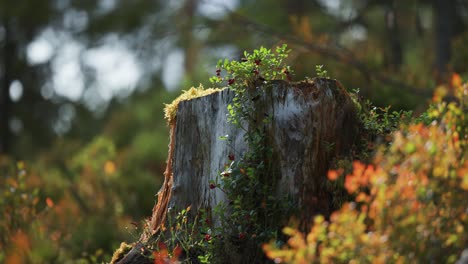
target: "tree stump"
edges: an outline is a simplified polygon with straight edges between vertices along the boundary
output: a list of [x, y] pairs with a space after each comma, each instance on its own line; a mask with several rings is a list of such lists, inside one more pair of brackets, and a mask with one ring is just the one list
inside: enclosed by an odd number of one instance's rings
[[[324, 188], [330, 163], [337, 155], [347, 155], [357, 135], [358, 125], [354, 104], [349, 95], [336, 80], [324, 78], [316, 78], [311, 81], [292, 83], [281, 81], [271, 81], [255, 89], [262, 89], [261, 96], [256, 99], [263, 106], [256, 115], [267, 115], [272, 117], [271, 122], [265, 126], [269, 146], [273, 148], [273, 164], [276, 164], [276, 196], [288, 194], [298, 206], [300, 213], [297, 217], [304, 229], [308, 229], [312, 217], [318, 214], [329, 215], [332, 209], [330, 192]], [[245, 132], [227, 122], [228, 111], [227, 107], [232, 101], [234, 94], [229, 88], [203, 97], [180, 102], [175, 119], [171, 126], [171, 140], [164, 184], [158, 194], [158, 201], [153, 210], [153, 214], [148, 229], [142, 237], [140, 242], [148, 241], [159, 229], [164, 222], [168, 208], [182, 209], [191, 206], [192, 210], [200, 208], [212, 208], [218, 203], [225, 200], [225, 195], [220, 189], [210, 189], [209, 182], [218, 178], [229, 154], [241, 155], [248, 147], [243, 138]], [[137, 245], [122, 259], [117, 263], [134, 263], [135, 255], [142, 251], [141, 244]], [[229, 134], [231, 146], [219, 138]]]

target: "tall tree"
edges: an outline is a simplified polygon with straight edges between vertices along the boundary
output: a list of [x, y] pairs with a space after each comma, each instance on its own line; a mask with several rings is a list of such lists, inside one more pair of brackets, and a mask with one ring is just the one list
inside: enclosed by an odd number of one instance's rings
[[392, 0], [387, 3], [385, 14], [385, 25], [388, 43], [389, 43], [389, 56], [388, 54], [389, 65], [392, 70], [398, 69], [403, 62], [403, 54], [402, 45], [400, 41], [399, 30], [399, 24], [398, 17], [399, 15], [395, 6], [395, 2]]
[[[40, 125], [46, 123], [40, 116], [31, 115], [31, 110], [37, 113], [50, 106], [46, 104], [38, 105], [30, 105], [31, 101], [42, 101], [38, 87], [40, 87], [41, 81], [38, 74], [42, 69], [36, 68], [29, 66], [27, 62], [26, 49], [28, 45], [47, 24], [52, 22], [57, 14], [53, 10], [50, 1], [41, 0], [28, 3], [25, 1], [14, 2], [6, 1], [0, 1], [0, 29], [3, 33], [3, 38], [0, 38], [1, 53], [0, 67], [1, 71], [0, 120], [0, 154], [8, 154], [12, 152], [13, 145], [16, 138], [10, 126], [11, 121], [20, 122], [27, 129], [32, 129], [37, 136], [43, 135], [44, 128]], [[10, 88], [14, 80], [23, 86], [22, 97], [30, 100], [21, 100], [17, 102], [12, 102], [10, 95]], [[27, 115], [36, 121], [34, 129], [28, 125], [30, 125], [29, 121], [19, 119], [17, 110], [20, 108], [28, 108]]]
[[3, 36], [2, 63], [2, 84], [0, 96], [0, 154], [7, 154], [9, 149], [10, 135], [9, 121], [11, 100], [10, 101], [9, 89], [11, 82], [11, 74], [12, 56], [14, 53], [13, 49], [14, 47], [11, 42], [11, 32], [9, 23], [5, 20], [2, 22], [3, 26], [4, 36]]
[[451, 44], [454, 37], [466, 29], [466, 23], [465, 26], [460, 16], [460, 13], [463, 9], [463, 5], [462, 1], [452, 0], [433, 0], [435, 42], [435, 51], [436, 55], [435, 62], [437, 81], [440, 82], [446, 81], [445, 75], [449, 70], [449, 63], [452, 55]]

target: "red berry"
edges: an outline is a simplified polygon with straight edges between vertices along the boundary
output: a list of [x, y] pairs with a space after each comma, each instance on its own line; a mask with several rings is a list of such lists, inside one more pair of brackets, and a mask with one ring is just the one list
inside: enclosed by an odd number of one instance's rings
[[258, 59], [254, 61], [256, 65], [260, 65], [261, 61], [261, 60]]
[[228, 81], [228, 85], [232, 85], [235, 81], [235, 79], [229, 79]]
[[211, 189], [215, 189], [216, 187], [217, 186], [213, 183], [210, 183], [209, 188]]
[[240, 233], [239, 234], [239, 239], [241, 240], [245, 239], [246, 235], [246, 234], [242, 232]]
[[258, 75], [259, 73], [260, 72], [256, 69], [252, 71], [255, 75]]
[[207, 234], [204, 236], [204, 240], [206, 241], [210, 241], [212, 237], [210, 236], [212, 235]]
[[292, 79], [290, 73], [287, 69], [284, 69], [283, 72], [285, 74], [288, 81], [292, 81]]
[[235, 159], [235, 158], [234, 154], [229, 154], [228, 156], [229, 160], [234, 161]]

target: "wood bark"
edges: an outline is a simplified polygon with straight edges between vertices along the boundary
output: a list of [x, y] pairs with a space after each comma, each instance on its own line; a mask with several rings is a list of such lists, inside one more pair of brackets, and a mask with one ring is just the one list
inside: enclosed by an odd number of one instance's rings
[[[306, 228], [312, 217], [319, 213], [327, 216], [331, 210], [331, 195], [324, 187], [330, 163], [336, 155], [346, 155], [355, 139], [357, 123], [355, 116], [354, 104], [348, 94], [336, 80], [319, 78], [312, 81], [293, 84], [281, 81], [272, 82], [256, 89], [263, 89], [257, 103], [263, 107], [256, 108], [260, 116], [268, 115], [272, 117], [272, 121], [266, 125], [268, 143], [273, 149], [273, 164], [277, 164], [274, 179], [278, 197], [288, 193], [300, 210], [299, 218]], [[227, 122], [227, 108], [234, 96], [233, 92], [228, 89], [197, 99], [181, 102], [178, 107], [176, 119], [171, 128], [171, 140], [166, 175], [166, 182], [158, 194], [158, 202], [155, 206], [148, 234], [156, 234], [164, 222], [168, 207], [180, 210], [191, 206], [192, 210], [202, 208], [211, 208], [226, 199], [225, 195], [220, 189], [210, 189], [208, 181], [216, 179], [227, 161], [228, 155], [233, 153], [239, 158], [248, 147], [243, 139], [244, 131]], [[220, 136], [230, 135], [231, 144], [220, 140]], [[137, 254], [142, 248], [132, 250], [128, 255]], [[141, 241], [149, 241], [151, 236], [143, 235]], [[136, 263], [131, 261], [122, 261], [118, 263]], [[133, 259], [127, 255], [126, 259]]]

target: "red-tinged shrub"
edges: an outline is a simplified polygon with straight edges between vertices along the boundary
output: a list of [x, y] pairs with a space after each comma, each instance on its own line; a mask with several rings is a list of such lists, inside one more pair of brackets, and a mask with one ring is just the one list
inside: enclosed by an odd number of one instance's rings
[[[308, 234], [304, 234], [293, 228], [287, 227], [283, 232], [290, 237], [286, 246], [281, 248], [272, 242], [263, 246], [268, 257], [279, 263], [454, 263], [468, 243], [468, 218], [467, 214], [468, 180], [468, 154], [466, 149], [468, 138], [468, 122], [466, 118], [468, 99], [468, 83], [462, 85], [458, 79], [454, 78], [450, 103], [443, 100], [451, 91], [439, 86], [434, 97], [434, 105], [414, 124], [404, 126], [394, 133], [391, 143], [385, 148], [380, 149], [374, 159], [373, 164], [367, 165], [355, 160], [353, 164], [353, 172], [345, 176], [344, 185], [348, 192], [355, 195], [355, 201], [346, 204], [339, 210], [333, 213], [328, 222], [321, 216], [316, 217], [312, 228]], [[327, 173], [330, 180], [339, 179], [342, 169]]]

